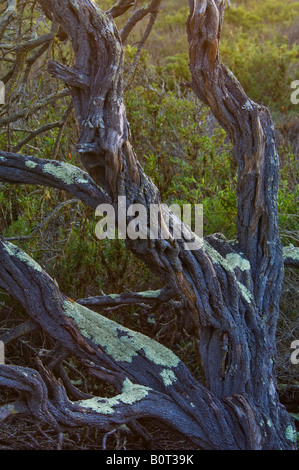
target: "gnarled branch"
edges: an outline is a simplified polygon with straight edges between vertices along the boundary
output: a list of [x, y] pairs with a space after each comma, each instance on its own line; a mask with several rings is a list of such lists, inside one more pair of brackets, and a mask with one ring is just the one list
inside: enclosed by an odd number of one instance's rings
[[94, 209], [100, 204], [110, 202], [108, 195], [100, 188], [95, 183], [89, 175], [84, 171], [72, 165], [66, 163], [29, 156], [0, 151], [0, 181], [15, 184], [36, 184], [65, 190], [69, 192], [88, 206]]
[[[183, 432], [197, 445], [216, 449], [222, 446], [214, 429], [222, 429], [221, 434], [226, 432], [225, 447], [235, 449], [244, 444], [237, 442], [228, 428], [231, 418], [225, 402], [223, 403], [194, 380], [186, 366], [169, 350], [144, 335], [132, 331], [87, 309], [61, 294], [55, 282], [43, 271], [39, 265], [21, 250], [3, 239], [0, 243], [0, 256], [3, 262], [0, 268], [0, 287], [9, 292], [20, 301], [32, 319], [66, 347], [92, 368], [94, 364], [111, 370], [126, 376], [121, 395], [111, 399], [97, 397], [77, 402], [70, 402], [61, 384], [56, 381], [49, 371], [44, 371], [46, 381], [42, 380], [36, 371], [15, 366], [0, 366], [0, 385], [25, 391], [27, 398], [27, 405], [31, 413], [56, 427], [60, 424], [71, 426], [86, 424], [107, 428], [112, 424], [125, 422], [135, 417], [158, 417], [170, 426]], [[48, 398], [48, 387], [53, 397], [53, 401]], [[236, 396], [234, 402], [236, 407], [239, 400]], [[251, 445], [258, 446], [256, 441]]]

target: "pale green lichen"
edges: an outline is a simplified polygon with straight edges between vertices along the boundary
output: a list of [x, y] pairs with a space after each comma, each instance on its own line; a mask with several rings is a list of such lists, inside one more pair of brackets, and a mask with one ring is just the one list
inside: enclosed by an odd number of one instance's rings
[[294, 429], [292, 425], [289, 425], [286, 429], [285, 435], [287, 439], [293, 442], [296, 442], [297, 438], [297, 433], [295, 429]]
[[295, 245], [292, 244], [288, 246], [283, 248], [283, 255], [284, 259], [289, 258], [290, 258], [295, 261], [299, 261], [299, 248], [293, 246]]
[[6, 160], [6, 158], [2, 156], [0, 156], [0, 161], [5, 162]]
[[236, 281], [239, 288], [241, 292], [244, 299], [250, 304], [254, 299], [252, 294], [241, 282], [237, 281]]
[[[214, 262], [220, 264], [225, 263], [225, 259], [207, 242], [204, 239], [203, 242], [203, 248], [210, 257]], [[231, 271], [231, 268], [230, 269]]]
[[123, 384], [122, 392], [121, 394], [111, 398], [102, 398], [96, 397], [89, 399], [76, 402], [76, 404], [83, 408], [92, 410], [98, 413], [109, 415], [114, 413], [114, 407], [122, 403], [126, 404], [131, 405], [140, 401], [146, 397], [151, 389], [142, 385], [134, 384], [127, 378], [126, 378]]
[[120, 298], [120, 294], [109, 294], [108, 297], [110, 297], [112, 299], [116, 299]]
[[[238, 254], [233, 253], [229, 254], [225, 258], [218, 253], [211, 245], [204, 241], [203, 246], [206, 252], [210, 257], [214, 263], [219, 264], [227, 271], [235, 275], [235, 268], [237, 267], [241, 269], [241, 271], [245, 271], [250, 270], [250, 262]], [[254, 300], [252, 295], [248, 288], [234, 277], [244, 299], [249, 303], [250, 303]]]
[[31, 168], [29, 169], [34, 169], [37, 165], [35, 162], [31, 161], [26, 161], [25, 163], [26, 167]]
[[127, 362], [131, 363], [134, 357], [143, 352], [147, 359], [151, 361], [155, 364], [167, 367], [177, 367], [180, 361], [178, 357], [167, 348], [146, 336], [142, 334], [128, 329], [115, 322], [104, 317], [99, 314], [94, 312], [83, 306], [66, 300], [63, 305], [66, 315], [74, 319], [76, 324], [84, 336], [91, 339], [95, 343], [104, 348], [107, 354], [117, 361]]
[[134, 384], [127, 378], [126, 378], [123, 384], [122, 393], [119, 398], [122, 402], [126, 404], [133, 404], [139, 401], [140, 401], [147, 396], [149, 391], [151, 391], [151, 388], [144, 386], [136, 384]]
[[228, 254], [227, 254], [225, 259], [233, 270], [237, 268], [237, 267], [242, 271], [249, 271], [251, 266], [250, 267], [250, 262], [238, 254], [234, 253], [230, 253]]
[[113, 406], [114, 406], [120, 403], [119, 402], [116, 397], [111, 398], [107, 399], [99, 399], [100, 398], [96, 397], [82, 401], [78, 401], [76, 404], [80, 406], [81, 408], [90, 409], [98, 413], [108, 415], [113, 414], [114, 412]]
[[160, 376], [161, 376], [165, 385], [165, 386], [169, 386], [173, 384], [173, 382], [177, 381], [177, 378], [173, 371], [169, 369], [163, 369], [161, 373], [160, 371]]
[[240, 255], [236, 253], [231, 253], [227, 254], [225, 258], [218, 253], [210, 244], [205, 241], [204, 240], [203, 245], [204, 249], [211, 258], [216, 264], [220, 264], [225, 270], [229, 272], [233, 272], [238, 267], [241, 271], [245, 271], [250, 270], [250, 265], [249, 261], [244, 258]]
[[81, 183], [88, 183], [87, 175], [78, 168], [66, 163], [61, 164], [57, 165], [52, 163], [48, 163], [44, 165], [43, 170], [46, 173], [50, 174], [56, 178], [63, 181], [65, 183], [70, 185], [76, 183], [76, 182]]
[[6, 251], [10, 256], [14, 256], [35, 270], [39, 272], [43, 271], [40, 265], [31, 258], [24, 252], [14, 245], [8, 242], [6, 242], [4, 246], [4, 247]]
[[[160, 290], [154, 291], [151, 290], [143, 292], [140, 292], [137, 294], [145, 298], [158, 298], [162, 291], [160, 288]], [[116, 299], [120, 298], [120, 294], [109, 294], [108, 296], [112, 299]]]
[[145, 298], [155, 298], [159, 297], [160, 293], [161, 295], [162, 290], [161, 289], [156, 291], [149, 290], [149, 291], [141, 292], [138, 294]]

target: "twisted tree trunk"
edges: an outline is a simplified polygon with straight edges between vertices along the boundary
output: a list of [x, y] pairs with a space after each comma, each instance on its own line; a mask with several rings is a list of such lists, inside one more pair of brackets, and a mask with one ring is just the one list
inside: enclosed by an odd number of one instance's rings
[[[75, 426], [83, 423], [105, 428], [134, 418], [153, 417], [182, 432], [198, 447], [204, 449], [294, 449], [296, 432], [288, 413], [280, 403], [276, 389], [275, 368], [275, 336], [283, 278], [283, 254], [278, 232], [277, 201], [279, 167], [271, 120], [268, 110], [251, 101], [231, 72], [219, 60], [219, 43], [225, 8], [223, 0], [189, 0], [188, 33], [193, 90], [200, 99], [208, 104], [233, 141], [235, 158], [238, 164], [238, 196], [237, 241], [233, 244], [215, 235], [202, 240], [195, 238], [199, 249], [191, 251], [185, 249], [186, 235], [179, 239], [151, 239], [149, 226], [147, 240], [127, 240], [127, 246], [155, 272], [168, 287], [167, 292], [179, 294], [184, 303], [184, 313], [187, 322], [191, 322], [205, 374], [205, 387], [196, 382], [184, 364], [168, 350], [143, 335], [135, 333], [112, 322], [65, 297], [45, 272], [19, 249], [4, 240], [0, 242], [0, 286], [18, 298], [32, 319], [87, 364], [93, 374], [116, 385], [121, 393], [112, 399], [91, 398], [73, 403], [69, 400], [60, 382], [40, 364], [40, 373], [11, 366], [0, 366], [0, 384], [26, 391], [29, 411], [56, 426], [60, 424]], [[56, 19], [72, 43], [77, 63], [70, 69], [55, 62], [50, 62], [49, 71], [69, 87], [81, 131], [78, 147], [82, 163], [90, 177], [76, 169], [60, 168], [61, 164], [0, 152], [0, 174], [2, 181], [25, 182], [30, 175], [30, 181], [67, 189], [92, 207], [104, 201], [111, 201], [117, 210], [118, 196], [126, 196], [127, 204], [144, 204], [149, 214], [150, 204], [162, 204], [157, 189], [144, 173], [131, 146], [123, 93], [123, 57], [122, 42], [112, 17], [129, 8], [132, 2], [120, 2], [106, 15], [90, 0], [39, 0], [50, 18]], [[170, 217], [174, 225], [181, 224], [164, 207], [164, 217]], [[151, 6], [157, 9], [160, 3], [152, 1]], [[17, 169], [17, 174], [9, 170], [11, 166]], [[16, 409], [25, 410], [16, 403]]]

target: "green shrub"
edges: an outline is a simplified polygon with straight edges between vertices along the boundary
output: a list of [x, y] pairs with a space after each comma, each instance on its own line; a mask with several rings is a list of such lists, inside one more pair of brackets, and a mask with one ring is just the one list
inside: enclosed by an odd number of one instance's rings
[[230, 68], [238, 79], [248, 95], [251, 99], [276, 111], [290, 106], [290, 84], [295, 77], [291, 75], [294, 73], [293, 65], [296, 64], [299, 51], [299, 45], [294, 44], [291, 48], [286, 44], [277, 44], [268, 40], [260, 43], [258, 36], [243, 35], [235, 41], [226, 39], [222, 42], [221, 53], [223, 62]]

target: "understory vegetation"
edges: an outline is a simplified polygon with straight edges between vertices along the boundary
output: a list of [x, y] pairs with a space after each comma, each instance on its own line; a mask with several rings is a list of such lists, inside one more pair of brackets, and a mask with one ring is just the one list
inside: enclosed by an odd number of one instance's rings
[[[126, 105], [134, 149], [141, 163], [158, 188], [166, 204], [202, 204], [204, 212], [204, 234], [221, 233], [228, 239], [235, 238], [237, 167], [232, 156], [231, 144], [224, 129], [220, 127], [207, 107], [197, 100], [191, 89], [186, 32], [188, 8], [181, 0], [165, 0], [152, 33], [143, 50], [139, 51], [138, 46], [144, 23], [140, 24], [125, 48]], [[0, 184], [0, 234], [26, 251], [56, 280], [62, 291], [75, 300], [94, 295], [161, 288], [159, 282], [141, 261], [137, 261], [120, 240], [99, 241], [95, 235], [96, 215], [64, 192], [42, 187]], [[234, 0], [227, 14], [221, 48], [222, 60], [235, 74], [251, 99], [270, 108], [274, 121], [281, 166], [281, 175], [278, 201], [280, 232], [284, 246], [299, 245], [299, 220], [298, 209], [299, 187], [299, 106], [291, 103], [291, 82], [299, 78], [299, 2], [288, 0]], [[6, 84], [6, 104], [0, 107], [0, 149], [64, 161], [81, 166], [75, 147], [79, 132], [70, 101], [61, 83], [52, 79], [47, 71], [47, 61], [54, 58], [65, 64], [71, 63], [72, 55], [69, 42], [55, 37], [49, 49], [29, 69], [30, 57], [37, 51], [29, 48], [19, 52], [19, 69], [10, 74], [10, 64], [15, 58], [13, 46], [16, 37], [12, 25], [0, 47], [1, 54], [0, 77]], [[193, 359], [195, 347], [186, 327], [181, 325], [174, 300], [166, 306], [132, 306], [120, 309], [105, 309], [100, 312], [133, 329], [141, 331], [169, 347], [184, 361], [198, 380], [204, 380], [201, 369]], [[281, 306], [281, 317], [277, 334], [278, 353], [277, 362], [278, 385], [282, 401], [299, 420], [299, 398], [298, 365], [290, 364], [291, 342], [299, 337], [299, 322], [298, 271], [287, 268]], [[19, 430], [11, 425], [0, 431], [0, 448], [55, 448], [56, 442], [49, 429], [43, 427], [31, 429], [32, 423], [25, 420]], [[30, 367], [38, 354], [53, 347], [52, 341], [42, 333], [33, 333], [6, 348], [6, 360]], [[35, 9], [33, 22], [31, 14], [35, 1], [20, 2], [18, 14], [23, 20], [17, 39], [24, 44], [31, 34], [49, 34], [49, 24], [40, 21], [40, 14]], [[0, 290], [0, 333], [27, 320], [25, 312], [8, 294]], [[101, 448], [103, 436], [95, 431], [84, 431], [65, 436], [63, 448]], [[75, 360], [65, 364], [73, 383], [87, 392], [98, 387], [96, 379], [87, 381]], [[135, 445], [124, 429], [109, 436], [107, 448], [122, 448]], [[158, 449], [160, 437], [153, 427], [151, 438]], [[97, 1], [101, 8], [112, 7], [113, 1]], [[164, 447], [173, 445], [171, 435]], [[0, 399], [5, 402], [5, 393], [0, 392]], [[140, 60], [135, 68], [136, 53]], [[185, 449], [188, 444], [176, 442]]]

